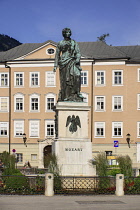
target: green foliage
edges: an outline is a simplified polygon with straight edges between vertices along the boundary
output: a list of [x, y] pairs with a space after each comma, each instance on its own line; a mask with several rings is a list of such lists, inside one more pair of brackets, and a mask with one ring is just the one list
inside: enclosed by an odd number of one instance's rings
[[109, 37], [110, 35], [111, 34], [107, 33], [102, 35], [98, 37], [97, 36], [97, 41], [101, 41], [105, 43], [106, 43], [106, 37]]
[[10, 174], [8, 174], [8, 176], [3, 177], [3, 181], [5, 186], [5, 189], [12, 190], [12, 191], [23, 190], [27, 190], [28, 187], [29, 189], [28, 179], [17, 169], [16, 169], [12, 171], [13, 172], [9, 171], [9, 169], [6, 169], [3, 173], [2, 175], [5, 175], [5, 172], [7, 176], [7, 172], [8, 173], [12, 173]]
[[48, 171], [49, 173], [53, 173], [54, 175], [54, 187], [56, 191], [61, 189], [62, 184], [61, 183], [61, 179], [60, 175], [61, 173], [60, 169], [58, 165], [58, 159], [56, 155], [54, 154], [49, 154], [47, 157], [45, 161], [46, 161], [45, 166], [48, 167]]
[[98, 155], [94, 157], [94, 160], [89, 161], [94, 165], [96, 165], [96, 170], [98, 175], [104, 177], [102, 176], [107, 176], [108, 162], [106, 158], [106, 157], [105, 153], [99, 153]]
[[9, 171], [12, 171], [10, 172], [11, 174], [13, 169], [14, 171], [15, 167], [15, 156], [14, 155], [10, 155], [8, 152], [4, 151], [1, 155], [0, 158], [2, 161], [4, 165], [4, 171], [5, 169], [9, 169]]
[[134, 187], [138, 188], [140, 192], [140, 176], [139, 176], [135, 178], [134, 181]]
[[116, 174], [120, 174], [121, 173], [120, 169], [109, 169], [107, 173], [108, 175], [112, 176], [116, 176]]
[[47, 161], [48, 168], [48, 172], [51, 173], [52, 173], [56, 176], [59, 176], [60, 174], [60, 170], [58, 164], [58, 159], [56, 155], [54, 154], [49, 154], [48, 157], [48, 161], [47, 159], [48, 163]]
[[6, 51], [19, 45], [21, 45], [21, 43], [15, 39], [7, 35], [1, 34], [0, 35], [0, 51]]
[[132, 161], [128, 155], [124, 156], [119, 156], [117, 159], [117, 160], [119, 164], [120, 171], [123, 175], [124, 173], [124, 176], [131, 177], [132, 175]]

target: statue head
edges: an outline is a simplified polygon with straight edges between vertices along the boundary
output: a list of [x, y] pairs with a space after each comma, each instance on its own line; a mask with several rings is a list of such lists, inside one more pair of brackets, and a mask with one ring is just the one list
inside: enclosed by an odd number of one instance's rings
[[64, 28], [62, 31], [63, 38], [64, 37], [69, 37], [73, 34], [72, 33], [70, 28]]

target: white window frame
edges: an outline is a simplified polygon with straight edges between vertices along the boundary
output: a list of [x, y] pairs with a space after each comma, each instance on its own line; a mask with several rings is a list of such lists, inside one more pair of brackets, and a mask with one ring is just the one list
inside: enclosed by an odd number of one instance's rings
[[84, 98], [83, 97], [83, 102], [88, 103], [88, 95], [90, 94], [83, 92], [81, 92], [81, 94]]
[[[22, 93], [16, 93], [14, 96], [14, 111], [17, 112], [24, 112], [24, 96]], [[22, 107], [23, 107], [20, 111], [20, 108], [19, 111], [16, 107], [17, 103], [17, 99], [22, 99], [22, 105], [23, 103]]]
[[[0, 112], [9, 112], [9, 97], [0, 97]], [[6, 99], [7, 100], [6, 104], [7, 102], [7, 109], [3, 110], [2, 109], [2, 102], [3, 104], [2, 99]]]
[[140, 122], [137, 122], [137, 138], [140, 138]]
[[[47, 100], [51, 99], [54, 99], [54, 105], [55, 107], [56, 99], [56, 95], [53, 93], [48, 93], [46, 96], [46, 107], [45, 105], [46, 109], [45, 111], [48, 112], [53, 112], [53, 109], [48, 109], [48, 104], [52, 104], [50, 103], [52, 102], [48, 103], [50, 102]], [[53, 108], [53, 107], [52, 106], [52, 108]]]
[[16, 163], [22, 163], [23, 161], [23, 154], [21, 153], [16, 153], [16, 159], [19, 161]]
[[140, 110], [140, 94], [137, 94], [137, 110]]
[[[112, 85], [115, 86], [123, 86], [123, 70], [113, 70], [112, 73]], [[119, 83], [115, 84], [115, 73], [117, 72], [121, 72], [121, 83]], [[118, 77], [119, 77], [119, 76], [118, 75]]]
[[[30, 112], [40, 112], [40, 95], [35, 93], [33, 94], [31, 94], [30, 97]], [[38, 103], [38, 109], [32, 109], [32, 103], [35, 103], [33, 104]], [[33, 102], [32, 99], [36, 99], [37, 97], [38, 101], [39, 102]], [[35, 105], [34, 106], [35, 108]]]
[[[105, 122], [95, 122], [95, 127], [94, 138], [105, 138]], [[104, 129], [103, 130], [103, 135], [101, 135], [97, 133], [97, 129]], [[100, 131], [101, 134], [101, 130]]]
[[[29, 120], [29, 137], [32, 138], [39, 138], [40, 136], [40, 120]], [[35, 129], [35, 133], [34, 131]], [[36, 134], [33, 134], [34, 133]]]
[[52, 71], [47, 71], [46, 74], [46, 87], [55, 87], [56, 85], [56, 73]]
[[[21, 87], [24, 87], [24, 72], [14, 72], [14, 87], [19, 87], [17, 88]], [[17, 80], [18, 78], [20, 84], [20, 80], [22, 80], [22, 85], [18, 84], [20, 85], [17, 84]], [[17, 78], [17, 75], [18, 73], [19, 75], [22, 74], [22, 77]]]
[[[30, 87], [40, 87], [40, 72], [30, 72]], [[32, 74], [38, 74], [38, 78], [37, 76], [38, 80], [38, 84], [36, 85], [37, 84], [32, 84]], [[34, 77], [33, 77], [34, 79], [36, 78]]]
[[[55, 137], [55, 124], [54, 120], [45, 120], [45, 138], [48, 137]], [[47, 125], [54, 125], [52, 126], [53, 128], [53, 135], [48, 135], [48, 131], [47, 133], [48, 128]], [[50, 129], [51, 131], [51, 126]]]
[[[102, 112], [106, 111], [105, 106], [106, 105], [105, 102], [105, 96], [95, 96], [95, 111], [98, 112]], [[101, 109], [101, 104], [103, 102], [104, 107], [105, 108]], [[103, 101], [99, 100], [101, 101], [99, 101], [98, 102], [99, 98], [103, 98]], [[100, 102], [100, 109], [97, 107], [99, 106], [98, 103]]]
[[[123, 122], [112, 122], [112, 138], [117, 138], [115, 137], [119, 138], [123, 138]], [[119, 132], [118, 129], [119, 128], [121, 128], [121, 135], [113, 135], [115, 134], [115, 130], [114, 130], [116, 126], [117, 130], [117, 134]]]
[[[112, 111], [117, 111], [118, 112], [118, 111], [123, 111], [123, 96], [116, 95], [112, 96]], [[121, 104], [121, 108], [120, 109], [116, 109], [114, 108], [115, 107], [115, 98], [120, 98], [120, 104]], [[118, 100], [116, 106], [119, 106], [119, 101]], [[119, 99], [118, 99], [119, 100]]]
[[[83, 87], [88, 86], [88, 71], [86, 70], [82, 70], [81, 72], [81, 86]], [[85, 77], [86, 79], [86, 83], [84, 84], [83, 85], [82, 80], [83, 82]], [[82, 76], [82, 74], [83, 74], [86, 73], [86, 76]], [[84, 79], [82, 79], [82, 78], [83, 78]]]
[[[0, 122], [0, 137], [8, 137], [9, 135], [9, 123], [7, 122]], [[2, 128], [6, 128], [4, 129], [7, 130], [7, 135], [1, 135], [1, 132]]]
[[[24, 120], [14, 120], [14, 137], [23, 138], [24, 128]], [[20, 126], [20, 129], [17, 129], [17, 125], [18, 123], [19, 125], [18, 126]], [[19, 135], [16, 135], [17, 132], [18, 134], [19, 130], [21, 130]]]
[[[106, 71], [104, 70], [97, 70], [99, 71], [95, 71], [95, 86], [105, 86], [106, 84]], [[99, 73], [101, 74], [101, 73], [105, 74], [103, 76], [101, 75], [98, 76], [97, 74]], [[104, 78], [104, 82], [102, 84], [102, 76]], [[99, 82], [98, 83], [98, 81], [99, 81]]]
[[[5, 88], [9, 87], [9, 73], [7, 72], [0, 72], [0, 86], [1, 88]], [[2, 81], [2, 74], [7, 75], [7, 85], [4, 84], [3, 86]], [[5, 80], [4, 79], [4, 81], [5, 81]]]
[[[56, 51], [55, 48], [51, 47], [50, 47], [46, 49], [46, 54], [49, 55], [54, 55]], [[54, 52], [52, 53], [47, 52], [50, 50], [54, 50]]]
[[137, 81], [140, 82], [140, 68], [138, 68], [137, 71]]
[[38, 157], [37, 159], [37, 154], [31, 154], [31, 161], [37, 161]]

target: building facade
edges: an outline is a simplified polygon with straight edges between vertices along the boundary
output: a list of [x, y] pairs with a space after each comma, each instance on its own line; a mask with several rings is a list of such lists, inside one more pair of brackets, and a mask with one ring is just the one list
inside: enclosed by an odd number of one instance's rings
[[[40, 44], [23, 44], [8, 51], [4, 52], [0, 52], [0, 139], [0, 153], [6, 150], [12, 153], [15, 148], [18, 162], [17, 165], [22, 167], [26, 161], [30, 162], [31, 166], [40, 168], [44, 167], [43, 160], [45, 155], [51, 151], [51, 144], [55, 137], [55, 113], [52, 109], [57, 101], [59, 89], [59, 70], [55, 73], [53, 72], [55, 53], [57, 43], [52, 41], [48, 41]], [[80, 42], [79, 45], [81, 52], [81, 65], [82, 69], [81, 78], [81, 92], [84, 97], [84, 102], [87, 102], [91, 109], [89, 113], [89, 138], [91, 139], [93, 147], [93, 157], [100, 152], [105, 151], [110, 164], [116, 164], [116, 157], [119, 155], [129, 155], [133, 162], [133, 168], [140, 169], [140, 146], [139, 142], [140, 136], [140, 119], [139, 115], [140, 109], [140, 46], [116, 47], [109, 46], [102, 42]], [[23, 133], [25, 133], [27, 139], [24, 145], [23, 141]], [[130, 137], [130, 142], [126, 141]]]

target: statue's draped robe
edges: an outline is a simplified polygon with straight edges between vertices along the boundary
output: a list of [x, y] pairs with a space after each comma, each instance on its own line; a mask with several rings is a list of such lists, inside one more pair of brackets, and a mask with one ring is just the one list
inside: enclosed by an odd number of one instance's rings
[[81, 56], [78, 44], [73, 40], [67, 40], [69, 41], [63, 40], [58, 43], [56, 51], [55, 64], [55, 66], [59, 66], [60, 76], [60, 85], [61, 89], [59, 95], [59, 101], [82, 101], [82, 98], [80, 94], [81, 81], [81, 77], [80, 58]]

